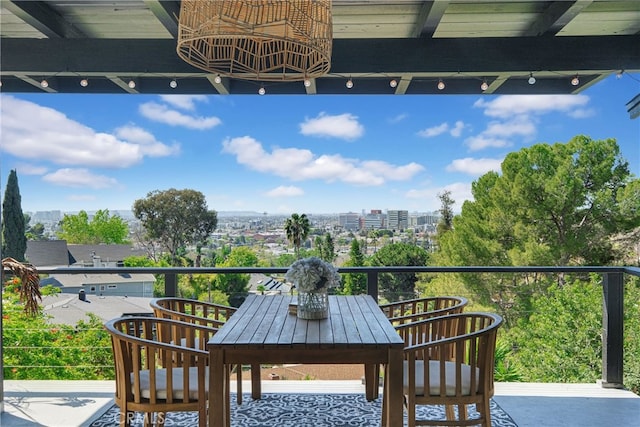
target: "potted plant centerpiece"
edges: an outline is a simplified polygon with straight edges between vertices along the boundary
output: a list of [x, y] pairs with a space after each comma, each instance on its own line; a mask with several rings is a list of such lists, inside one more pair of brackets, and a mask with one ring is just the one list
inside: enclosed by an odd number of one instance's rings
[[328, 300], [328, 289], [338, 286], [341, 278], [335, 266], [316, 257], [309, 257], [295, 261], [286, 273], [285, 278], [289, 282], [293, 283], [298, 292], [298, 297], [297, 316], [304, 319], [320, 319], [327, 318], [329, 309]]

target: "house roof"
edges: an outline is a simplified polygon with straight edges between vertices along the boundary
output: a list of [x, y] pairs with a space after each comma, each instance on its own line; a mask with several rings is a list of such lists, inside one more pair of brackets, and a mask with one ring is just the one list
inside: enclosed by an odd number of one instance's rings
[[133, 248], [131, 245], [121, 244], [97, 245], [67, 244], [67, 248], [69, 252], [72, 263], [80, 263], [85, 262], [90, 264], [93, 260], [93, 256], [99, 257], [102, 262], [119, 262], [131, 256], [142, 256], [146, 255], [145, 251]]
[[48, 321], [51, 323], [75, 325], [80, 320], [88, 320], [87, 313], [94, 313], [105, 322], [112, 319], [123, 315], [140, 314], [152, 315], [152, 310], [149, 304], [152, 298], [115, 296], [101, 296], [87, 295], [85, 301], [80, 300], [76, 294], [65, 294], [63, 293], [44, 297], [42, 301], [43, 312], [53, 317]]
[[49, 240], [37, 241], [29, 240], [27, 242], [27, 246], [25, 254], [26, 260], [37, 268], [63, 266], [68, 266], [72, 263], [70, 259], [70, 254], [67, 248], [67, 242], [64, 240]]
[[41, 280], [41, 285], [45, 286], [50, 284], [55, 286], [74, 287], [79, 287], [87, 285], [112, 284], [123, 284], [135, 282], [155, 282], [155, 277], [153, 274], [141, 273], [123, 273], [119, 274], [50, 274], [48, 277]]
[[126, 258], [132, 256], [142, 256], [146, 255], [144, 250], [135, 249], [130, 245], [91, 245], [69, 244], [64, 240], [55, 240], [31, 241], [27, 241], [26, 259], [37, 268], [50, 267], [69, 266], [78, 263], [93, 263], [93, 256], [99, 257], [102, 262], [121, 262]]
[[[525, 0], [332, 0], [333, 40], [330, 72], [305, 86], [300, 82], [273, 82], [265, 86], [268, 94], [536, 94], [577, 93], [613, 73], [640, 70], [640, 1], [618, 0], [563, 0], [559, 1]], [[0, 35], [2, 39], [0, 74], [2, 92], [202, 94], [255, 94], [261, 83], [225, 77], [218, 83], [214, 75], [187, 64], [176, 54], [180, 1], [154, 0], [85, 1], [67, 0], [18, 1], [3, 0], [0, 5]], [[437, 90], [438, 79], [446, 81], [445, 89]], [[574, 87], [569, 81], [577, 74], [580, 83]], [[90, 79], [87, 88], [78, 84], [82, 78]], [[354, 88], [346, 89], [345, 82], [353, 78]], [[484, 80], [489, 86], [483, 93], [479, 86]], [[526, 83], [532, 73], [536, 80], [535, 84]], [[168, 85], [174, 78], [178, 82], [175, 89]], [[129, 80], [137, 81], [135, 88], [128, 87]], [[49, 87], [39, 84], [45, 77]], [[394, 87], [389, 86], [392, 79], [398, 84]]]

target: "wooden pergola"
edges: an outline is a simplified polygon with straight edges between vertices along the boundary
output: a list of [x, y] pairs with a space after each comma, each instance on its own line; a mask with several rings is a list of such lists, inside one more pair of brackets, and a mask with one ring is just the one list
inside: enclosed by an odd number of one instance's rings
[[[579, 92], [612, 74], [640, 72], [640, 2], [631, 0], [575, 0], [571, 1], [515, 0], [369, 0], [332, 0], [333, 44], [330, 72], [304, 85], [300, 81], [276, 82], [249, 81], [213, 75], [187, 64], [176, 53], [180, 2], [159, 0], [53, 0], [35, 1], [1, 0], [0, 19], [0, 92], [196, 94], [255, 94], [262, 84], [269, 94], [380, 94], [397, 95], [430, 94], [571, 94]], [[354, 87], [348, 89], [345, 84], [351, 78]], [[440, 80], [446, 85], [442, 90], [437, 87]]]

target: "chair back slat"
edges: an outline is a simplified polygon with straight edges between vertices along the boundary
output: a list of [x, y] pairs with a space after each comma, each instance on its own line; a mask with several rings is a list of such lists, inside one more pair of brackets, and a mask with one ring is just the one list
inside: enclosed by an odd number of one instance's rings
[[394, 325], [403, 324], [451, 314], [461, 313], [469, 302], [465, 297], [451, 296], [439, 296], [437, 297], [428, 297], [402, 301], [380, 305], [381, 309]]
[[237, 309], [233, 307], [183, 298], [171, 297], [153, 299], [150, 304], [154, 312], [156, 317], [169, 318], [180, 321], [218, 328], [222, 326], [227, 319], [230, 318]]

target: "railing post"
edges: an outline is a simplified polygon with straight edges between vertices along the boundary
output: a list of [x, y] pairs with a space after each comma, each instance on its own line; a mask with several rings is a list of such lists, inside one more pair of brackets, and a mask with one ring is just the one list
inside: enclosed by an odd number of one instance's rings
[[177, 274], [175, 273], [165, 273], [165, 296], [168, 297], [176, 297], [177, 295]]
[[367, 271], [367, 293], [373, 297], [376, 302], [378, 301], [378, 271]]
[[603, 282], [603, 319], [602, 376], [602, 387], [607, 388], [623, 388], [623, 340], [624, 320], [623, 316], [624, 286], [624, 280], [623, 273], [614, 272], [604, 273]]

